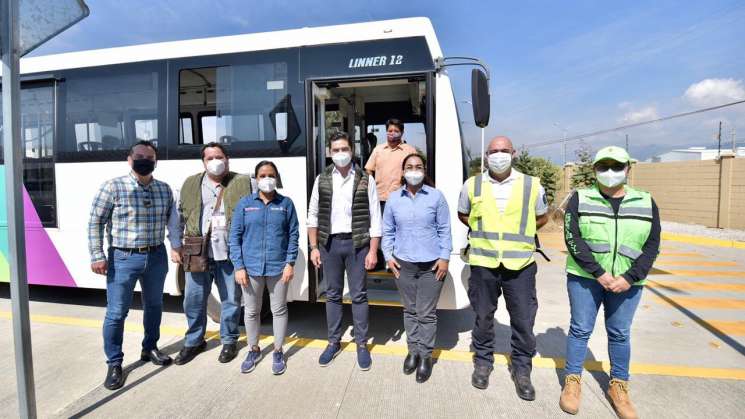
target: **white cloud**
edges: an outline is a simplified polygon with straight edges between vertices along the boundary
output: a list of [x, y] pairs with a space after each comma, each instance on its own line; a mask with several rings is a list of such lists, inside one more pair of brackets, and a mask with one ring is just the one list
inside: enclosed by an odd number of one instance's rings
[[648, 106], [638, 109], [630, 109], [630, 107], [626, 102], [620, 106], [623, 108], [629, 109], [625, 114], [621, 120], [622, 123], [626, 124], [630, 124], [652, 120], [660, 118], [659, 117], [656, 106], [652, 105]]
[[690, 103], [696, 106], [714, 106], [726, 103], [745, 99], [745, 87], [742, 80], [728, 79], [705, 79], [688, 87], [684, 96]]

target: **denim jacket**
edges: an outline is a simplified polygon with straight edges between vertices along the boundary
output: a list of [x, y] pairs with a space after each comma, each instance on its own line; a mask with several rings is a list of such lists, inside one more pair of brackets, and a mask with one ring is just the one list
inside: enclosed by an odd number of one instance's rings
[[235, 208], [230, 228], [229, 242], [230, 252], [230, 258], [234, 266], [235, 270], [246, 269], [250, 276], [273, 276], [280, 275], [287, 263], [294, 263], [298, 255], [299, 224], [293, 202], [290, 198], [276, 193], [274, 199], [266, 204], [260, 199], [258, 191], [241, 199]]

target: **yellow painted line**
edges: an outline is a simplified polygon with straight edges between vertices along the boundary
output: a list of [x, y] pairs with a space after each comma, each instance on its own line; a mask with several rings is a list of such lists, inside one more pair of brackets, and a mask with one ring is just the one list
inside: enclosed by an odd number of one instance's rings
[[703, 256], [698, 253], [692, 252], [665, 252], [664, 250], [660, 253], [660, 257], [699, 257]]
[[691, 266], [714, 267], [727, 267], [738, 266], [738, 262], [728, 261], [707, 261], [685, 260], [658, 260], [654, 262], [654, 266]]
[[681, 276], [685, 276], [714, 277], [719, 276], [730, 277], [745, 278], [745, 271], [719, 271], [697, 270], [675, 270], [665, 269], [665, 271], [672, 275]]
[[680, 242], [691, 244], [707, 246], [724, 247], [730, 248], [745, 249], [745, 242], [732, 240], [727, 240], [717, 239], [700, 236], [687, 235], [663, 232], [661, 234], [662, 239], [665, 240]]
[[[716, 309], [745, 309], [745, 300], [735, 299], [703, 298], [670, 296], [669, 296], [665, 296], [665, 298], [670, 300], [674, 303], [687, 308]], [[665, 305], [673, 305], [664, 299], [657, 296], [654, 296], [655, 301]]]
[[[658, 364], [642, 364], [632, 363], [629, 370], [633, 374], [656, 375], [701, 378], [729, 379], [734, 380], [745, 380], [745, 369], [731, 368], [716, 368]], [[38, 323], [93, 328], [97, 329], [102, 327], [102, 320], [97, 320], [71, 317], [42, 315], [31, 315], [31, 322]], [[294, 336], [288, 336], [285, 343], [289, 347], [324, 349], [328, 342], [322, 339], [313, 339]], [[464, 351], [437, 349], [433, 352], [433, 357], [443, 360], [456, 361], [467, 363], [472, 363], [472, 353]], [[375, 354], [397, 356], [404, 357], [408, 352], [406, 345], [384, 344], [371, 344], [370, 351]], [[557, 369], [564, 368], [565, 359], [556, 357], [534, 357], [533, 364], [537, 368]], [[589, 371], [610, 371], [610, 363], [606, 361], [586, 361], [584, 367]], [[178, 336], [183, 336], [186, 329], [177, 327], [161, 326], [161, 335]], [[509, 363], [509, 354], [495, 353], [495, 363], [505, 365]], [[125, 323], [125, 331], [143, 332], [140, 325]], [[350, 342], [343, 342], [342, 349], [346, 352], [356, 352], [356, 345]], [[273, 336], [261, 336], [260, 345], [269, 345], [273, 340]], [[207, 331], [208, 340], [219, 336], [219, 331]], [[0, 312], [0, 319], [11, 319], [11, 312]], [[733, 326], [745, 329], [745, 324]], [[240, 341], [245, 339], [245, 335], [241, 335]]]
[[655, 288], [663, 288], [661, 289], [671, 288], [677, 290], [688, 290], [711, 291], [722, 291], [745, 292], [745, 284], [727, 283], [692, 282], [682, 281], [649, 280], [647, 286]]
[[709, 320], [708, 323], [712, 326], [725, 333], [729, 335], [745, 336], [745, 321], [717, 321]]

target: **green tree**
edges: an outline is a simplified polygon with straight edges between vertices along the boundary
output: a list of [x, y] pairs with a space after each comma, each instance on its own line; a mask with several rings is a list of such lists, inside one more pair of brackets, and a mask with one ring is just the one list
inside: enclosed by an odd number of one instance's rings
[[481, 165], [481, 157], [474, 157], [470, 148], [466, 146], [465, 151], [468, 167], [468, 177], [477, 175], [480, 171]]
[[522, 173], [539, 178], [545, 190], [547, 201], [549, 205], [553, 203], [555, 199], [558, 190], [561, 177], [561, 171], [559, 167], [548, 160], [544, 158], [530, 155], [526, 148], [521, 149], [513, 163], [513, 167]]
[[577, 161], [574, 172], [572, 176], [571, 183], [572, 188], [581, 188], [588, 187], [594, 184], [595, 180], [595, 175], [592, 161], [593, 159], [593, 151], [591, 147], [583, 141], [582, 141], [578, 150], [576, 151]]

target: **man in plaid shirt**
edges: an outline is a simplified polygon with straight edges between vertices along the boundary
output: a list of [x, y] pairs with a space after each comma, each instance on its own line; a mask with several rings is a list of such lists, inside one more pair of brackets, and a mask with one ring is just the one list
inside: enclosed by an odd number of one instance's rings
[[[101, 186], [93, 202], [88, 231], [92, 272], [107, 276], [107, 309], [103, 327], [104, 349], [107, 358], [108, 370], [104, 386], [112, 391], [123, 386], [124, 378], [121, 365], [123, 360], [122, 345], [125, 318], [130, 307], [136, 282], [140, 280], [144, 309], [143, 323], [145, 335], [142, 345], [141, 360], [150, 361], [157, 365], [169, 365], [172, 358], [158, 350], [157, 345], [162, 314], [162, 297], [165, 279], [168, 271], [167, 253], [164, 245], [165, 229], [168, 228], [172, 259], [179, 263], [181, 258], [181, 236], [178, 213], [175, 206], [173, 193], [168, 184], [154, 179], [152, 175], [156, 162], [157, 148], [150, 141], [139, 141], [130, 148], [127, 160], [132, 170], [129, 174], [109, 180]], [[109, 246], [107, 258], [103, 251], [105, 230]]]

